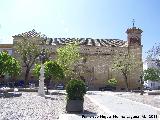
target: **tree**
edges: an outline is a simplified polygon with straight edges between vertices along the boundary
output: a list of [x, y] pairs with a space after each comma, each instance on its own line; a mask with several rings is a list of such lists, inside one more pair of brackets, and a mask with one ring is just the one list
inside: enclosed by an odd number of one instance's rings
[[21, 41], [18, 42], [15, 47], [17, 52], [19, 56], [22, 61], [22, 66], [25, 67], [25, 79], [24, 77], [25, 82], [25, 86], [27, 85], [30, 71], [33, 66], [34, 65], [37, 58], [40, 54], [41, 50], [40, 51], [39, 45], [36, 44], [31, 38], [24, 36], [23, 36]]
[[160, 80], [160, 69], [153, 68], [149, 68], [146, 70], [144, 70], [144, 80], [147, 80], [156, 81]]
[[40, 74], [41, 64], [35, 64], [33, 71], [34, 76], [38, 79], [39, 79]]
[[[56, 61], [47, 61], [44, 63], [45, 67], [45, 75], [44, 73], [45, 77], [45, 81], [47, 89], [47, 93], [48, 91], [49, 84], [51, 79], [58, 80], [65, 78], [64, 77], [63, 69], [58, 65]], [[41, 65], [40, 64], [36, 64], [34, 69], [33, 70], [34, 75], [38, 78], [40, 75], [40, 71]]]
[[57, 63], [61, 66], [64, 72], [66, 78], [71, 77], [73, 75], [73, 71], [75, 63], [78, 62], [79, 58], [80, 60], [79, 48], [77, 44], [78, 43], [70, 43], [72, 44], [68, 44], [64, 46], [57, 49], [57, 60], [56, 58]]
[[156, 66], [156, 68], [149, 68], [146, 70], [144, 70], [144, 76], [143, 76], [145, 81], [146, 80], [156, 81], [160, 80], [160, 42], [158, 45], [152, 46], [154, 47], [147, 52], [148, 54], [147, 58], [146, 59], [150, 61], [151, 60], [152, 62], [152, 60], [156, 63], [154, 63]]
[[128, 81], [128, 77], [131, 72], [132, 71], [136, 68], [138, 68], [138, 66], [140, 67], [139, 65], [142, 63], [138, 62], [137, 63], [135, 56], [130, 54], [126, 54], [128, 55], [118, 55], [114, 57], [112, 67], [113, 70], [120, 71], [120, 73], [123, 75], [125, 82], [127, 92], [129, 88]]
[[159, 67], [160, 69], [160, 42], [159, 44], [154, 46], [147, 52], [148, 54], [147, 59], [155, 60], [155, 62], [158, 68]]
[[7, 53], [5, 52], [1, 52], [0, 55], [0, 67], [1, 65], [0, 70], [0, 76], [4, 75], [8, 75], [12, 77], [12, 78], [17, 76], [18, 75], [19, 75], [21, 67], [20, 68], [20, 63], [14, 58]]
[[10, 59], [9, 64], [10, 67], [8, 67], [8, 75], [12, 77], [10, 78], [13, 78], [19, 75], [20, 73], [21, 67], [19, 61], [18, 62], [15, 58], [11, 58], [13, 59]]

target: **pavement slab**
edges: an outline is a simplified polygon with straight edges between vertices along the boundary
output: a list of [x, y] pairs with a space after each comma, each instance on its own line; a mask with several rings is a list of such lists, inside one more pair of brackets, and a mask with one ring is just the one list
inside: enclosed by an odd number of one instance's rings
[[94, 91], [96, 92], [90, 92], [85, 96], [88, 97], [95, 105], [99, 106], [100, 110], [96, 115], [88, 114], [63, 114], [59, 116], [60, 120], [104, 120], [102, 119], [107, 120], [160, 120], [160, 111], [151, 106], [137, 102], [123, 98], [114, 95], [110, 92], [98, 92]]
[[108, 118], [110, 119], [117, 120], [132, 119], [149, 120], [159, 120], [160, 112], [156, 109], [154, 107], [137, 102], [136, 102], [123, 98], [112, 95], [111, 93], [109, 94], [102, 93], [102, 94], [97, 93], [97, 94], [94, 95], [94, 94], [87, 95], [88, 98], [90, 98], [90, 100], [96, 104], [98, 104], [104, 111], [104, 112], [108, 113], [112, 116], [114, 115], [118, 117], [119, 118]]

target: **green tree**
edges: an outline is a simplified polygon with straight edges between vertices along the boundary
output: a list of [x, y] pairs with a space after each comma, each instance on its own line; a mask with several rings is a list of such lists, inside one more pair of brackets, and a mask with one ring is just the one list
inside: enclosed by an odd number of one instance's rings
[[7, 75], [11, 76], [13, 78], [17, 76], [18, 75], [19, 75], [21, 69], [20, 64], [18, 61], [7, 53], [5, 52], [1, 52], [0, 55], [0, 67], [1, 65], [0, 70], [0, 76], [5, 75], [3, 76]]
[[34, 76], [38, 79], [39, 79], [40, 74], [41, 64], [35, 64], [33, 71]]
[[57, 49], [57, 60], [56, 58], [57, 63], [61, 66], [64, 72], [65, 76], [65, 77], [69, 79], [69, 77], [71, 77], [74, 73], [73, 71], [75, 63], [78, 62], [79, 58], [80, 60], [79, 48], [77, 43], [71, 43], [73, 44], [68, 44], [64, 46]]
[[22, 66], [25, 67], [25, 79], [24, 77], [25, 83], [25, 87], [28, 83], [29, 75], [31, 69], [35, 63], [37, 58], [40, 54], [41, 50], [40, 51], [39, 45], [38, 45], [32, 40], [33, 39], [25, 36], [23, 36], [21, 40], [15, 45], [16, 52], [18, 53], [19, 57], [20, 58], [22, 62]]
[[136, 59], [134, 55], [128, 54], [126, 55], [116, 55], [113, 60], [112, 69], [120, 72], [124, 78], [126, 87], [126, 91], [128, 91], [129, 87], [128, 82], [128, 77], [132, 70], [133, 71], [136, 67], [137, 69], [141, 67], [140, 64], [143, 64], [141, 63], [136, 61]]
[[13, 79], [20, 74], [21, 68], [19, 61], [18, 62], [15, 58], [11, 58], [13, 59], [10, 59], [9, 64], [10, 67], [8, 67], [8, 75], [12, 77], [10, 78], [14, 78]]
[[[63, 70], [57, 63], [56, 61], [47, 61], [44, 63], [45, 67], [45, 75], [44, 73], [45, 77], [45, 84], [46, 82], [47, 91], [48, 93], [48, 89], [51, 78], [52, 79], [57, 81], [58, 80], [63, 80], [64, 79], [64, 75]], [[40, 64], [36, 64], [34, 69], [33, 70], [34, 75], [38, 78], [40, 75], [40, 71], [41, 65]]]
[[144, 70], [144, 80], [147, 80], [156, 81], [160, 80], [160, 69], [153, 68], [149, 68], [146, 70]]

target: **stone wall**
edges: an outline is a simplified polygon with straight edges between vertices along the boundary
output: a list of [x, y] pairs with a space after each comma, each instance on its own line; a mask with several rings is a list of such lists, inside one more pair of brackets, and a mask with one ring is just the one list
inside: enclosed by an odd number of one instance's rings
[[[89, 85], [88, 86], [93, 89], [97, 89], [100, 87], [104, 87], [105, 85], [105, 81], [114, 77], [118, 80], [118, 82], [117, 89], [120, 90], [121, 88], [125, 88], [125, 85], [124, 78], [121, 73], [122, 72], [116, 71], [112, 71], [112, 65], [114, 56], [116, 56], [120, 54], [123, 55], [131, 54], [135, 56], [137, 62], [141, 63], [142, 61], [142, 54], [141, 35], [142, 31], [138, 28], [138, 29], [134, 27], [129, 29], [128, 29], [126, 33], [128, 34], [127, 41], [124, 41], [116, 39], [97, 39], [87, 38], [82, 40], [84, 41], [81, 41], [80, 48], [80, 54], [86, 58], [86, 62], [82, 64], [84, 64], [89, 72], [89, 74], [84, 74], [83, 72], [82, 76], [85, 78], [85, 82]], [[51, 57], [54, 59], [56, 58], [56, 49], [66, 44], [65, 43], [65, 42], [62, 38], [52, 39], [47, 38], [46, 42], [47, 43], [42, 45], [41, 42], [42, 40], [38, 38], [34, 37], [33, 36], [35, 42], [37, 42], [37, 44], [41, 44], [40, 47], [46, 48], [50, 50], [53, 53]], [[140, 76], [143, 69], [143, 66], [139, 66], [137, 69], [132, 71], [128, 78], [129, 85], [130, 89], [134, 89], [139, 87], [139, 83], [138, 81]], [[13, 45], [16, 45], [17, 41], [21, 40], [22, 39], [21, 35], [16, 35], [18, 36], [13, 36]], [[25, 34], [29, 35], [33, 35], [38, 36], [40, 35], [34, 31], [33, 31], [34, 34], [30, 34], [33, 32], [29, 32]], [[15, 57], [20, 57], [14, 52], [13, 52]], [[135, 44], [133, 41], [135, 36], [136, 40]], [[71, 39], [67, 38], [67, 40], [69, 40], [74, 41]], [[68, 41], [66, 42], [66, 43], [70, 42]], [[80, 37], [79, 40], [81, 39]]]

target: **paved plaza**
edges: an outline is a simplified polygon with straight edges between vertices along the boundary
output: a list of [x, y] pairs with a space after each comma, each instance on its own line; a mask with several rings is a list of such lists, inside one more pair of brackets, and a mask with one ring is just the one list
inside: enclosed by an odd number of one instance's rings
[[1, 98], [0, 99], [0, 120], [49, 120], [58, 119], [58, 115], [64, 112], [66, 110], [64, 109], [65, 103], [65, 99], [64, 95], [58, 95], [60, 96], [54, 95], [50, 98], [44, 98], [39, 96], [38, 97], [36, 92], [25, 92], [24, 94], [23, 92], [21, 97]]
[[[22, 96], [18, 97], [2, 98], [1, 96], [0, 101], [0, 120], [57, 120], [55, 119], [64, 120], [101, 120], [105, 119], [110, 120], [127, 120], [131, 119], [136, 120], [158, 120], [159, 114], [160, 116], [160, 112], [159, 101], [160, 103], [159, 95], [155, 96], [156, 95], [149, 95], [149, 96], [146, 94], [142, 96], [138, 93], [122, 92], [110, 92], [104, 91], [106, 92], [96, 91], [89, 91], [85, 96], [84, 108], [84, 112], [80, 114], [70, 114], [66, 113], [65, 109], [66, 103], [66, 96], [64, 91], [51, 91], [50, 90], [51, 94], [46, 96], [47, 97], [40, 97], [37, 92], [22, 92]], [[136, 116], [140, 118], [135, 118]]]
[[[149, 106], [149, 101], [152, 102], [155, 102], [157, 105], [156, 99], [160, 96], [150, 96], [147, 95], [141, 96], [137, 93], [115, 92], [102, 92], [96, 91], [98, 92], [89, 92], [88, 95], [86, 95], [92, 102], [98, 106], [99, 106], [99, 113], [95, 115], [93, 114], [87, 115], [83, 114], [75, 115], [76, 114], [69, 115], [71, 114], [66, 114], [61, 116], [61, 120], [70, 120], [84, 120], [84, 119], [83, 115], [86, 117], [85, 120], [101, 120], [105, 119], [110, 120], [127, 120], [131, 119], [140, 120], [159, 120], [160, 113], [160, 109], [158, 106], [156, 107], [153, 106], [153, 103], [152, 103], [152, 107], [150, 104]], [[146, 103], [147, 100], [148, 105], [143, 103]], [[155, 99], [153, 99], [153, 97], [155, 97]]]
[[[22, 92], [22, 96], [18, 97], [3, 98], [2, 96], [0, 99], [0, 120], [54, 120], [59, 119], [59, 116], [66, 113], [65, 109], [66, 103], [66, 97], [65, 92], [55, 91], [51, 91], [51, 93], [50, 95], [46, 95], [46, 97], [40, 97], [37, 92]], [[88, 114], [89, 113], [93, 113], [93, 112], [97, 113], [97, 106], [96, 106], [93, 104], [91, 102], [86, 96], [84, 106], [85, 111], [84, 112]]]

